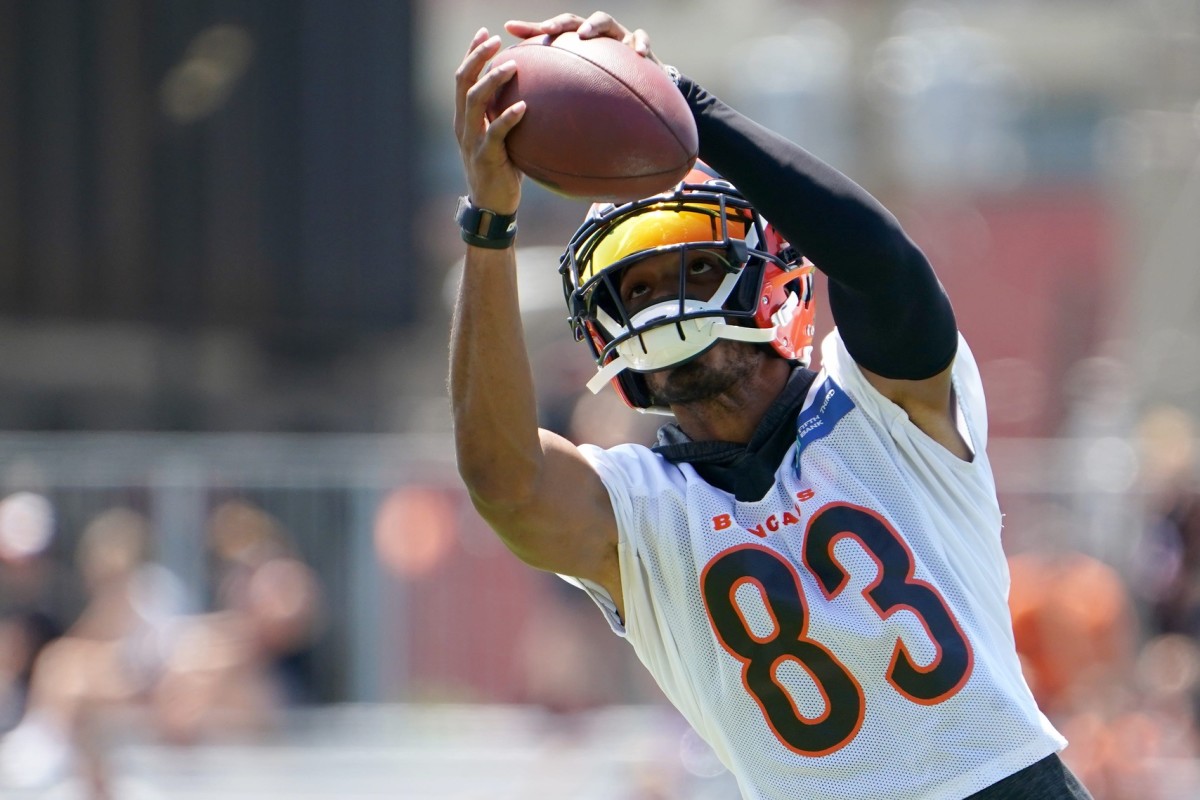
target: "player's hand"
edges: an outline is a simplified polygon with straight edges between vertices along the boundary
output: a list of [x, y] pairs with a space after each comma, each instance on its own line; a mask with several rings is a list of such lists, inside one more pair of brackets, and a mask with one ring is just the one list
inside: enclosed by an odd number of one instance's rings
[[574, 30], [581, 39], [608, 37], [621, 41], [640, 55], [662, 65], [651, 49], [649, 34], [644, 29], [629, 30], [606, 12], [597, 11], [586, 18], [570, 13], [561, 14], [541, 22], [510, 21], [505, 24], [506, 31], [512, 35], [522, 39], [542, 35], [555, 35]]
[[499, 36], [489, 36], [487, 28], [482, 28], [475, 34], [467, 53], [455, 74], [456, 96], [454, 128], [465, 170], [470, 198], [475, 205], [502, 214], [514, 214], [520, 202], [522, 174], [509, 159], [504, 139], [524, 115], [525, 105], [522, 100], [505, 109], [489, 123], [486, 112], [487, 107], [500, 88], [515, 75], [515, 64], [510, 61], [489, 67], [489, 60], [499, 52], [501, 45]]

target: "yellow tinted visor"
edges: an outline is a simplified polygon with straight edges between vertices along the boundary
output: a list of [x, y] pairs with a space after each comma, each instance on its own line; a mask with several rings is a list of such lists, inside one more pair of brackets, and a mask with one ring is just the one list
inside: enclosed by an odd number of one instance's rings
[[[617, 222], [601, 234], [599, 240], [579, 277], [581, 283], [588, 281], [607, 267], [633, 254], [661, 247], [696, 242], [722, 242], [726, 234], [721, 225], [721, 210], [719, 206], [704, 206], [692, 204], [684, 207], [675, 205], [655, 207]], [[732, 239], [745, 239], [747, 225], [745, 221], [727, 213], [727, 234]]]

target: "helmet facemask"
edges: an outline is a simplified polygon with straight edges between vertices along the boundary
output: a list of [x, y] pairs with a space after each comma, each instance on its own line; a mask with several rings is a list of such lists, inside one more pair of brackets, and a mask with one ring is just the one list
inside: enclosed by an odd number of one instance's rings
[[[789, 249], [731, 185], [698, 170], [687, 177], [707, 182], [681, 183], [673, 192], [618, 206], [596, 206], [571, 241], [559, 264], [575, 338], [588, 341], [599, 370], [587, 386], [595, 393], [611, 380], [627, 403], [638, 410], [670, 414], [669, 409], [653, 406], [643, 374], [680, 365], [701, 356], [723, 339], [774, 345], [785, 357], [802, 360], [777, 346], [778, 327], [765, 313], [783, 309], [790, 320], [802, 294], [811, 342], [811, 265], [796, 267], [767, 248]], [[647, 307], [631, 310], [621, 297], [620, 284], [625, 271], [647, 257], [677, 254], [679, 283], [670, 297], [653, 300]], [[700, 258], [723, 271], [716, 288], [705, 298], [689, 294], [689, 268]], [[798, 278], [772, 287], [764, 280], [767, 274]], [[765, 288], [770, 296], [759, 298]]]

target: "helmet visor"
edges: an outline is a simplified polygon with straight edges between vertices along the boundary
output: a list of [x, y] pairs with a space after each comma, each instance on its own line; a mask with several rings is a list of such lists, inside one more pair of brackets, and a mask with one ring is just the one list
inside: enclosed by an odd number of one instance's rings
[[735, 210], [715, 205], [688, 203], [662, 203], [639, 209], [602, 230], [590, 244], [583, 247], [591, 252], [582, 260], [579, 278], [580, 284], [586, 284], [606, 269], [637, 253], [647, 253], [666, 247], [699, 243], [714, 243], [725, 245], [730, 239], [745, 240], [749, 221]]

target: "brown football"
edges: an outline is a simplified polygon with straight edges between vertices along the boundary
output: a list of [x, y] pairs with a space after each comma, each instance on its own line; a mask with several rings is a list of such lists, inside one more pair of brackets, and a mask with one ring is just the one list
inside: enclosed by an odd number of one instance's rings
[[520, 99], [527, 103], [526, 113], [505, 142], [511, 160], [522, 172], [553, 191], [572, 198], [616, 202], [643, 198], [671, 188], [687, 174], [697, 158], [698, 140], [695, 122], [685, 99], [661, 66], [613, 38], [580, 39], [574, 32], [528, 39], [503, 50], [494, 61], [497, 65], [511, 59], [517, 67], [514, 77], [498, 92], [488, 112], [491, 118]]

